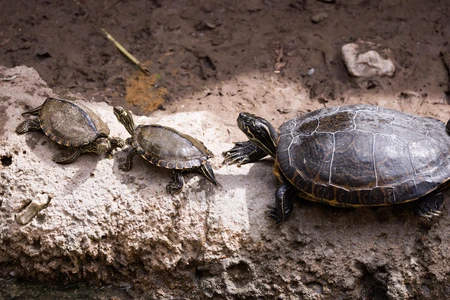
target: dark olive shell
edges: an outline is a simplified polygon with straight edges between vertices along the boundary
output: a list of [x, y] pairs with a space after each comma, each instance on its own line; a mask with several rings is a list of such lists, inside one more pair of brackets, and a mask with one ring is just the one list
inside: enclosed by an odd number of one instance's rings
[[38, 118], [42, 129], [46, 135], [54, 141], [60, 144], [71, 147], [79, 147], [90, 143], [102, 136], [107, 137], [110, 131], [106, 123], [104, 123], [96, 113], [81, 104], [72, 102], [67, 100], [52, 98], [48, 98], [41, 107]]
[[309, 200], [327, 203], [336, 206], [386, 205], [411, 201], [419, 198], [438, 188], [450, 179], [450, 137], [446, 132], [445, 124], [437, 119], [416, 116], [397, 111], [369, 105], [353, 105], [340, 107], [326, 108], [302, 115], [287, 122], [281, 126], [277, 149], [277, 163], [280, 170], [289, 181], [301, 191], [303, 197]]
[[198, 167], [204, 164], [209, 157], [212, 157], [212, 153], [205, 147], [203, 143], [188, 135], [183, 134], [172, 128], [159, 125], [141, 125], [136, 128], [132, 138], [132, 144], [143, 157], [148, 161], [157, 166], [169, 169], [189, 169], [194, 167]]

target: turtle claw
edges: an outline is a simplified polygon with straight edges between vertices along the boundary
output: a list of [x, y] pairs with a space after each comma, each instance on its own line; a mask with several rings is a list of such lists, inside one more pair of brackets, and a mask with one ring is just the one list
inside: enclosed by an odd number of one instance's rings
[[223, 164], [230, 165], [235, 164], [239, 167], [243, 164], [250, 162], [249, 158], [246, 156], [242, 156], [238, 153], [233, 153], [229, 152], [228, 151], [226, 155], [224, 151], [224, 154], [225, 158], [222, 163]]
[[442, 192], [437, 192], [439, 193], [433, 193], [429, 194], [422, 198], [418, 204], [417, 211], [418, 215], [425, 218], [429, 220], [433, 218], [434, 217], [440, 216], [441, 212], [441, 208], [443, 207], [444, 201], [444, 196]]
[[227, 165], [236, 164], [238, 167], [244, 164], [248, 163], [255, 162], [267, 156], [267, 153], [261, 149], [257, 147], [254, 143], [250, 141], [244, 142], [236, 142], [234, 147], [231, 149], [222, 153], [225, 158], [222, 163]]
[[277, 225], [283, 223], [284, 219], [282, 215], [279, 212], [276, 207], [270, 206], [267, 207], [271, 210], [269, 210], [268, 216], [275, 221], [275, 225], [276, 223]]
[[294, 187], [287, 183], [283, 183], [283, 184], [279, 186], [275, 194], [275, 206], [271, 210], [269, 216], [273, 218], [277, 224], [282, 223], [287, 220], [293, 211], [293, 198], [297, 195], [297, 191]]
[[173, 196], [181, 192], [182, 188], [182, 185], [181, 187], [174, 182], [169, 182], [169, 183], [166, 187], [166, 192]]
[[428, 219], [426, 220], [430, 220], [434, 217], [436, 217], [440, 216], [441, 212], [439, 211], [435, 212], [428, 212], [430, 213], [419, 215], [422, 217]]

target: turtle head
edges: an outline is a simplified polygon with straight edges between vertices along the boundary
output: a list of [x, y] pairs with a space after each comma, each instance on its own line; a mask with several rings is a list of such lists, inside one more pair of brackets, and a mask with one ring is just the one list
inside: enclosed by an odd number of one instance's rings
[[275, 157], [276, 147], [277, 140], [279, 135], [275, 128], [266, 120], [260, 117], [256, 116], [252, 114], [243, 112], [239, 114], [239, 116], [237, 120], [238, 126], [247, 136], [247, 137], [270, 156]]
[[113, 109], [116, 117], [121, 124], [123, 124], [127, 131], [132, 135], [133, 135], [135, 130], [135, 126], [131, 112], [119, 106], [115, 106]]
[[100, 153], [104, 153], [108, 152], [111, 148], [112, 147], [109, 139], [104, 137], [100, 137], [102, 138], [98, 138], [96, 142], [96, 148], [97, 148], [95, 152]]
[[107, 136], [105, 137], [101, 136], [103, 137], [98, 137], [95, 141], [86, 145], [82, 146], [82, 152], [88, 152], [95, 153], [99, 154], [108, 152], [112, 148], [111, 143]]

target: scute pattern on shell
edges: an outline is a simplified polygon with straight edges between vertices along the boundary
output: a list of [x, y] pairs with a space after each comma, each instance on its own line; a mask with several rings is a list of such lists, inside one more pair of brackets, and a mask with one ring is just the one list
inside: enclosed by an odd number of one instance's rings
[[47, 136], [54, 141], [60, 144], [71, 147], [78, 147], [89, 144], [100, 136], [108, 136], [110, 132], [106, 124], [100, 119], [98, 115], [88, 108], [78, 103], [74, 103], [66, 100], [53, 98], [48, 98], [43, 104], [38, 117], [42, 129]]
[[415, 116], [397, 111], [369, 105], [353, 105], [321, 109], [295, 118], [281, 125], [277, 149], [277, 164], [281, 171], [292, 184], [301, 190], [302, 196], [310, 200], [327, 203], [336, 206], [384, 205], [412, 201], [429, 193], [450, 179], [450, 136], [446, 133], [445, 124], [437, 119]]
[[141, 125], [136, 128], [133, 138], [132, 144], [137, 150], [146, 160], [159, 167], [170, 169], [189, 169], [203, 165], [212, 154], [201, 142], [188, 135], [182, 134], [174, 129], [168, 127], [156, 125]]

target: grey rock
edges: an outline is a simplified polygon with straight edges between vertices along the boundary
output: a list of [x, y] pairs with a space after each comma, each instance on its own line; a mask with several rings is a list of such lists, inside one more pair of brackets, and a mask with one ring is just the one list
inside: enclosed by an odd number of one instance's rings
[[361, 54], [361, 46], [356, 43], [349, 43], [342, 46], [342, 54], [344, 62], [348, 70], [352, 76], [359, 77], [368, 78], [376, 76], [393, 76], [395, 72], [395, 67], [391, 59], [384, 59], [377, 51], [370, 50]]
[[40, 194], [35, 197], [38, 199], [33, 199], [27, 206], [15, 215], [15, 221], [21, 225], [24, 225], [31, 221], [39, 212], [47, 206], [51, 199], [48, 195], [44, 194]]
[[328, 14], [325, 12], [322, 12], [315, 14], [311, 17], [311, 21], [316, 24], [322, 22], [327, 19], [328, 19]]
[[[182, 193], [174, 197], [165, 193], [165, 186], [171, 177], [170, 172], [152, 166], [141, 158], [135, 158], [134, 168], [125, 174], [117, 169], [126, 154], [118, 150], [110, 160], [99, 155], [83, 155], [73, 164], [62, 166], [51, 161], [52, 154], [61, 150], [43, 134], [31, 133], [19, 136], [13, 130], [25, 118], [21, 115], [26, 106], [36, 107], [48, 96], [56, 96], [39, 77], [35, 70], [25, 67], [10, 69], [0, 67], [0, 72], [5, 77], [19, 75], [15, 80], [0, 83], [1, 114], [0, 155], [0, 277], [34, 279], [45, 283], [89, 281], [93, 286], [110, 285], [131, 291], [144, 290], [144, 299], [180, 298], [197, 299], [277, 298], [294, 299], [361, 299], [376, 296], [385, 299], [426, 298], [430, 295], [446, 297], [450, 267], [450, 220], [448, 207], [435, 222], [422, 221], [416, 217], [408, 205], [370, 209], [345, 210], [312, 203], [296, 203], [294, 212], [286, 223], [276, 227], [267, 217], [267, 206], [272, 204], [277, 182], [272, 173], [273, 161], [269, 159], [259, 163], [240, 167], [221, 165], [220, 153], [232, 147], [232, 142], [245, 139], [236, 126], [211, 111], [180, 113], [159, 112], [151, 117], [135, 117], [136, 124], [151, 122], [174, 127], [203, 141], [216, 155], [211, 162], [220, 186], [216, 188], [201, 175], [186, 175], [186, 185]], [[90, 103], [82, 101], [107, 121], [113, 136], [129, 137], [123, 126], [116, 121], [111, 107], [104, 103]], [[424, 106], [421, 110], [443, 119], [448, 117], [448, 109], [434, 105]]]

